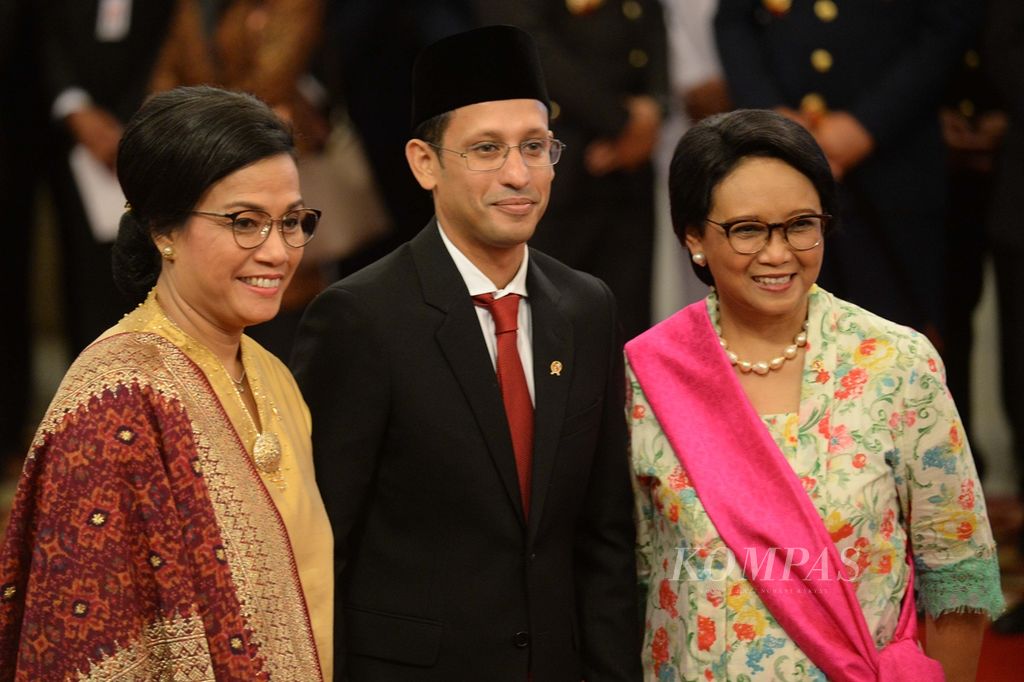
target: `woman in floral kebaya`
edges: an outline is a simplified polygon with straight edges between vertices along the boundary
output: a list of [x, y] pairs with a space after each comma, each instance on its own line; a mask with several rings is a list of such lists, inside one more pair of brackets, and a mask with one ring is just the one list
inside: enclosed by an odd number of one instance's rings
[[[826, 237], [838, 208], [829, 164], [809, 133], [799, 125], [769, 111], [742, 110], [706, 119], [687, 133], [677, 147], [669, 175], [673, 223], [701, 278], [714, 287], [706, 300], [688, 307], [627, 344], [632, 471], [637, 502], [639, 570], [646, 595], [645, 676], [656, 680], [973, 680], [984, 622], [1002, 610], [995, 548], [972, 458], [936, 352], [924, 336], [832, 296], [816, 285]], [[917, 638], [916, 611], [924, 611], [927, 649], [922, 651]]]

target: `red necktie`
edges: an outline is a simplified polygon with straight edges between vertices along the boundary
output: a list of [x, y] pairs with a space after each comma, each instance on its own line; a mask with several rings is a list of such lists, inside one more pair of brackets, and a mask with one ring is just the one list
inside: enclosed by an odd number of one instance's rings
[[528, 514], [530, 495], [530, 475], [531, 471], [534, 421], [533, 408], [517, 345], [518, 311], [520, 296], [512, 293], [496, 300], [492, 294], [481, 294], [473, 297], [475, 304], [488, 309], [495, 323], [497, 343], [496, 371], [511, 436], [524, 511], [524, 515]]

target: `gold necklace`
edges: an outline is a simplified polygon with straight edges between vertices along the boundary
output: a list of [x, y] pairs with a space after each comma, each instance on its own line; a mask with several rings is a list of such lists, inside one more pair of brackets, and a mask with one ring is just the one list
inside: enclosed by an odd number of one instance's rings
[[[243, 371], [239, 379], [234, 379], [228, 371], [228, 376], [234, 384], [236, 389], [240, 393], [244, 393], [246, 389], [244, 383], [246, 377], [247, 371], [243, 364]], [[225, 370], [227, 372], [226, 367]]]
[[[255, 434], [252, 456], [257, 469], [264, 474], [282, 490], [286, 487], [281, 467], [283, 449], [278, 435], [265, 423], [266, 419], [261, 420], [262, 431], [257, 427], [255, 419], [242, 397], [241, 392], [237, 392], [236, 396]], [[252, 381], [251, 386], [253, 399], [258, 408], [262, 401], [267, 405], [269, 413], [264, 415], [268, 420], [271, 416], [276, 419], [280, 418], [277, 408], [263, 392], [258, 381]], [[245, 371], [243, 371], [243, 381], [245, 376]]]

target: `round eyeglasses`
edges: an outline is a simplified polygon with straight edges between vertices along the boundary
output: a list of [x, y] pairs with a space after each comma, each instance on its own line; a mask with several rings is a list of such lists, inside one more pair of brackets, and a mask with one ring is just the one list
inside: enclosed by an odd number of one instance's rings
[[236, 244], [245, 249], [254, 249], [266, 242], [276, 222], [285, 243], [288, 247], [299, 248], [305, 245], [312, 239], [321, 216], [321, 210], [307, 208], [290, 210], [280, 218], [276, 219], [266, 212], [258, 209], [249, 209], [227, 214], [193, 210], [191, 214], [227, 219], [231, 221], [230, 225]]
[[827, 214], [802, 214], [779, 223], [767, 223], [750, 220], [741, 220], [723, 223], [706, 218], [705, 221], [722, 228], [730, 246], [737, 253], [750, 256], [759, 252], [769, 243], [773, 229], [780, 229], [785, 241], [793, 250], [800, 251], [809, 250], [819, 245], [832, 216]]
[[497, 171], [503, 167], [512, 148], [518, 148], [525, 165], [531, 167], [545, 167], [557, 164], [566, 145], [557, 139], [547, 138], [527, 139], [516, 146], [490, 141], [476, 143], [463, 151], [445, 148], [430, 142], [426, 143], [440, 151], [444, 151], [461, 156], [469, 170], [482, 172]]

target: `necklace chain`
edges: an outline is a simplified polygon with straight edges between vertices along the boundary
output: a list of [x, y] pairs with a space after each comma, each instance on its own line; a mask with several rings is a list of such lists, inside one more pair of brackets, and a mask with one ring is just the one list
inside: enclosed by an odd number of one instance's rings
[[745, 374], [753, 373], [765, 377], [769, 372], [781, 369], [785, 362], [794, 359], [797, 355], [799, 349], [807, 345], [807, 332], [808, 324], [805, 319], [800, 332], [793, 337], [793, 343], [783, 349], [782, 354], [765, 361], [759, 361], [753, 362], [742, 359], [733, 351], [729, 349], [728, 344], [721, 332], [718, 333], [719, 343], [725, 352], [731, 364]]
[[246, 389], [244, 383], [246, 377], [247, 371], [243, 364], [243, 370], [240, 378], [236, 380], [225, 367], [225, 371], [226, 371], [229, 377], [234, 384], [236, 389], [240, 393], [244, 393]]

